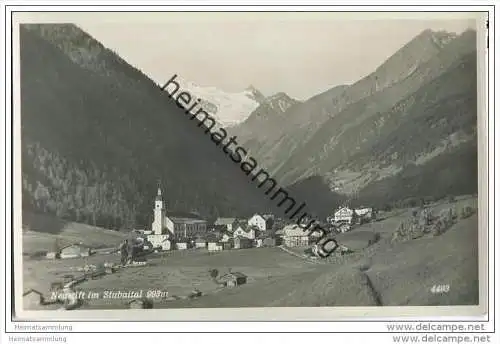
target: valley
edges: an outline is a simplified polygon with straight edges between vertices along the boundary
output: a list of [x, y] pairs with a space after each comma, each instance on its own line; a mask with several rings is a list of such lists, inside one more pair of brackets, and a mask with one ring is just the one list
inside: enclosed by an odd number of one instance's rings
[[[283, 90], [267, 96], [252, 85], [238, 92], [227, 92], [214, 85], [201, 85], [178, 76], [178, 82], [227, 135], [216, 142], [203, 130], [204, 120], [190, 120], [178, 103], [151, 78], [74, 24], [22, 24], [20, 30], [22, 206], [22, 249], [23, 293], [31, 289], [48, 296], [56, 284], [99, 294], [111, 290], [157, 290], [163, 293], [152, 301], [155, 308], [277, 307], [478, 305], [479, 301], [478, 244], [478, 193], [477, 62], [476, 31], [469, 29], [459, 33], [428, 29], [420, 32], [367, 75], [350, 84], [339, 84], [306, 100], [296, 100]], [[322, 259], [313, 253], [313, 239], [295, 229], [280, 204], [255, 184], [261, 168], [286, 192], [282, 196], [307, 205], [308, 216], [315, 218], [343, 247], [332, 256]], [[128, 299], [84, 299], [81, 309], [120, 309], [135, 307]], [[260, 166], [245, 170], [222, 149], [232, 135], [247, 153], [238, 160], [243, 163]], [[27, 309], [67, 309], [59, 303], [46, 305], [35, 300]], [[144, 252], [144, 261], [135, 260], [131, 241]], [[347, 220], [334, 220], [342, 208], [352, 213]], [[428, 210], [435, 214], [424, 224], [419, 223]], [[447, 286], [446, 292], [435, 292], [440, 285]], [[369, 216], [359, 215], [358, 210], [366, 210]], [[85, 253], [72, 254], [83, 246]], [[91, 275], [99, 266], [100, 276]], [[133, 301], [146, 308], [142, 300]]]
[[[123, 268], [113, 274], [94, 279], [90, 279], [76, 286], [75, 290], [102, 294], [105, 290], [126, 291], [159, 290], [169, 294], [153, 299], [154, 308], [271, 307], [372, 306], [477, 305], [479, 298], [477, 281], [478, 277], [477, 243], [478, 229], [477, 215], [460, 220], [441, 236], [425, 237], [395, 244], [390, 240], [399, 223], [411, 216], [411, 209], [399, 209], [380, 221], [364, 225], [345, 235], [336, 236], [340, 243], [347, 243], [348, 237], [362, 232], [371, 232], [380, 234], [380, 241], [371, 245], [362, 245], [351, 255], [338, 259], [326, 261], [302, 259], [304, 248], [295, 248], [296, 256], [276, 247], [210, 252], [204, 249], [165, 252], [148, 256], [146, 266]], [[24, 258], [23, 262], [24, 280], [24, 289], [34, 288], [50, 296], [50, 284], [61, 279], [64, 274], [78, 274], [76, 268], [85, 265], [119, 261], [119, 255], [111, 253], [82, 258], [54, 260]], [[231, 271], [244, 273], [248, 278], [246, 284], [233, 288], [224, 288], [217, 284], [209, 274], [214, 268], [222, 275]], [[102, 298], [95, 299], [85, 299], [81, 309], [113, 309], [128, 308], [129, 298]], [[475, 198], [465, 197], [454, 203], [440, 202], [431, 206], [435, 213], [450, 206], [458, 209], [476, 202]], [[432, 293], [432, 286], [440, 284], [449, 285], [451, 289], [446, 293]], [[37, 306], [32, 309], [59, 309], [61, 305]], [[189, 297], [193, 290], [201, 291], [201, 296], [194, 298]], [[111, 239], [101, 242], [113, 247], [116, 242]], [[30, 245], [33, 239], [25, 235], [26, 245]]]

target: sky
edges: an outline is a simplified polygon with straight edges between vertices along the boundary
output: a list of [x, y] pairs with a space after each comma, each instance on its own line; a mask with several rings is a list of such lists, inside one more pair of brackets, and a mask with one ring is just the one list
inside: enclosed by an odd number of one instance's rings
[[337, 85], [350, 84], [369, 74], [406, 43], [425, 29], [442, 30], [459, 33], [468, 28], [477, 28], [474, 14], [460, 13], [431, 14], [427, 13], [388, 14], [374, 13], [302, 13], [298, 12], [278, 13], [195, 13], [106, 13], [85, 15], [81, 13], [76, 18], [65, 17], [65, 22], [73, 22], [159, 84], [164, 84], [174, 73], [201, 86], [214, 86], [228, 92], [239, 92], [252, 85], [268, 96], [282, 91], [297, 99], [304, 100]]

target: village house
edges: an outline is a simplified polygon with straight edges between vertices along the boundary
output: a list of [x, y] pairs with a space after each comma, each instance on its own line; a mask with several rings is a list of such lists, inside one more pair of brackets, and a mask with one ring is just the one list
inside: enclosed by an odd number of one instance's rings
[[255, 226], [246, 224], [247, 223], [239, 223], [235, 228], [234, 232], [233, 233], [233, 237], [237, 237], [238, 236], [246, 238], [253, 240], [256, 236], [255, 229], [258, 229]]
[[234, 244], [233, 248], [238, 249], [242, 249], [249, 248], [253, 247], [253, 241], [254, 240], [239, 236], [236, 236], [233, 241], [234, 243]]
[[208, 250], [208, 251], [212, 252], [217, 251], [222, 251], [223, 249], [223, 247], [221, 243], [215, 242], [208, 242], [207, 246]]
[[352, 209], [346, 206], [344, 206], [339, 208], [335, 211], [334, 216], [328, 218], [328, 222], [333, 224], [336, 223], [346, 223], [350, 224], [354, 222], [355, 218], [358, 219], [362, 219], [369, 220], [373, 219], [374, 215], [373, 208], [366, 207], [360, 208]]
[[257, 227], [258, 230], [263, 231], [269, 230], [272, 228], [273, 224], [274, 216], [270, 214], [262, 215], [258, 214], [254, 214], [247, 222], [248, 226], [253, 226]]
[[207, 234], [206, 238], [207, 246], [208, 251], [221, 251], [225, 249], [229, 249], [232, 248], [232, 237], [231, 233], [227, 232], [223, 233], [216, 231]]
[[373, 208], [359, 208], [354, 210], [355, 213], [361, 224], [361, 222], [363, 222], [372, 220], [374, 217], [374, 215]]
[[42, 293], [38, 291], [33, 289], [29, 289], [29, 290], [23, 293], [23, 297], [22, 304], [24, 309], [29, 309], [38, 308], [38, 306], [43, 305], [44, 305], [45, 301], [45, 299]]
[[[158, 188], [157, 195], [154, 204], [154, 219], [152, 223], [152, 234], [148, 236], [148, 239], [151, 243], [165, 240], [164, 234], [170, 239], [177, 241], [181, 241], [201, 235], [202, 236], [206, 234], [207, 230], [207, 222], [198, 215], [190, 213], [171, 212], [167, 212], [163, 200], [161, 190], [162, 189]], [[154, 238], [154, 236], [162, 236], [158, 238]]]
[[334, 222], [337, 223], [345, 222], [346, 223], [351, 224], [353, 217], [354, 211], [350, 208], [346, 206], [337, 209], [334, 214]]
[[242, 273], [238, 272], [232, 272], [224, 275], [219, 279], [224, 285], [230, 288], [247, 283], [247, 276]]
[[206, 243], [205, 239], [201, 238], [196, 238], [195, 241], [195, 248], [206, 248]]
[[171, 249], [171, 241], [167, 238], [170, 237], [166, 234], [162, 235], [148, 235], [147, 237], [149, 242], [151, 242], [153, 250], [154, 249], [159, 249], [165, 251], [167, 251]]
[[283, 232], [283, 241], [285, 245], [289, 247], [294, 247], [307, 246], [309, 243], [309, 237], [308, 232], [296, 224], [291, 224], [284, 227]]
[[63, 259], [66, 258], [75, 258], [86, 257], [91, 256], [92, 252], [91, 248], [86, 246], [82, 244], [72, 244], [64, 247], [60, 249], [59, 253], [59, 257]]
[[228, 231], [231, 232], [234, 230], [234, 227], [237, 223], [238, 222], [236, 218], [219, 218], [214, 222], [214, 226], [218, 229], [222, 229], [223, 228]]

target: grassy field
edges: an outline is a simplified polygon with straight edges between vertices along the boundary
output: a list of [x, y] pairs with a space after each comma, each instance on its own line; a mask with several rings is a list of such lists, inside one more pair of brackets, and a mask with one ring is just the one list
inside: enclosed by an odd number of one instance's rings
[[[226, 251], [214, 254], [204, 250], [196, 251], [174, 251], [169, 254], [161, 255], [150, 255], [146, 266], [124, 268], [113, 274], [98, 279], [85, 281], [79, 288], [86, 292], [92, 291], [102, 295], [107, 290], [128, 292], [132, 290], [137, 291], [159, 290], [168, 292], [170, 297], [185, 297], [196, 288], [204, 294], [224, 292], [212, 279], [209, 272], [210, 269], [217, 269], [220, 275], [227, 273], [230, 269], [234, 272], [241, 272], [248, 276], [248, 285], [253, 285], [272, 278], [289, 277], [298, 273], [304, 272], [306, 267], [310, 267], [306, 262], [290, 255], [277, 248], [258, 248], [254, 249]], [[50, 261], [46, 260], [25, 260], [23, 269], [24, 273], [24, 290], [34, 288], [45, 293], [49, 290], [51, 282], [58, 281], [66, 274], [78, 274], [74, 268], [88, 264], [94, 264], [105, 262], [118, 262], [119, 255], [102, 255], [83, 258]], [[126, 300], [111, 300], [92, 300], [85, 307], [114, 308], [125, 307]]]
[[64, 245], [81, 242], [93, 248], [115, 247], [127, 236], [123, 233], [83, 224], [65, 221], [49, 216], [23, 212], [23, 226], [26, 228], [23, 232], [23, 256], [43, 255], [47, 252], [54, 250], [56, 240], [59, 240], [60, 245]]
[[[400, 243], [391, 243], [390, 238], [400, 222], [411, 215], [411, 208], [391, 215], [380, 221], [366, 224], [338, 237], [339, 242], [359, 241], [358, 250], [341, 261], [326, 263], [322, 261], [314, 264], [284, 251], [277, 247], [222, 251], [217, 253], [210, 253], [204, 250], [188, 251], [174, 251], [162, 254], [150, 255], [146, 266], [123, 268], [116, 273], [82, 283], [79, 288], [85, 291], [92, 291], [102, 295], [105, 290], [121, 291], [158, 290], [169, 293], [169, 298], [154, 300], [155, 308], [293, 306], [363, 306], [398, 305], [472, 305], [478, 303], [478, 286], [477, 215], [460, 220], [445, 233], [436, 237], [431, 236]], [[32, 287], [46, 293], [51, 283], [72, 272], [75, 267], [106, 262], [118, 262], [119, 255], [97, 255], [85, 258], [49, 261], [29, 259], [24, 259], [24, 290]], [[229, 271], [245, 273], [248, 277], [247, 284], [234, 288], [221, 288], [210, 276], [209, 269], [217, 269], [221, 275]], [[86, 301], [84, 308], [126, 308], [127, 299], [95, 299]], [[441, 203], [434, 206], [436, 212], [450, 206], [461, 207], [475, 200], [465, 199], [452, 204]], [[450, 285], [448, 293], [431, 293], [432, 285]], [[378, 233], [381, 240], [371, 245], [364, 245], [374, 233]], [[193, 299], [185, 299], [195, 288], [203, 293], [201, 297]], [[294, 250], [301, 254], [304, 248]], [[110, 237], [111, 244], [115, 239]]]

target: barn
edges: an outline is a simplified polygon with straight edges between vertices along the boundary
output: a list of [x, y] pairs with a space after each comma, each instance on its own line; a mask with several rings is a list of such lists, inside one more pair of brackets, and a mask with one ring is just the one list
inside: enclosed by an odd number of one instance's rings
[[232, 272], [224, 275], [220, 278], [220, 281], [224, 283], [227, 287], [233, 287], [244, 284], [247, 282], [247, 276], [244, 274], [240, 272]]
[[60, 258], [64, 259], [65, 258], [75, 258], [86, 257], [91, 256], [92, 252], [91, 248], [81, 244], [72, 244], [62, 248], [60, 251]]

